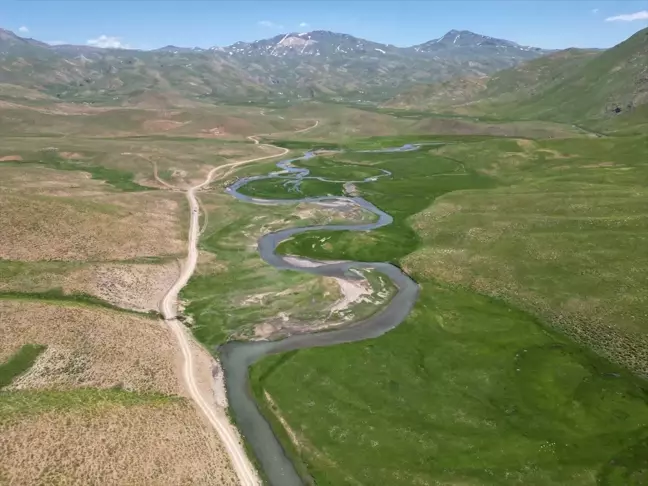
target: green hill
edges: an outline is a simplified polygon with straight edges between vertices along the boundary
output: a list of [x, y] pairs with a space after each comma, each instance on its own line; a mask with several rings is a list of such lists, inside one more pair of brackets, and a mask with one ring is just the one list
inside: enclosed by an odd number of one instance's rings
[[442, 83], [413, 88], [388, 102], [386, 106], [398, 108], [413, 108], [474, 115], [486, 115], [497, 118], [510, 119], [543, 119], [567, 122], [586, 122], [595, 126], [622, 126], [631, 125], [645, 121], [648, 111], [641, 106], [648, 103], [648, 29], [643, 29], [625, 41], [606, 51], [571, 49], [558, 52], [497, 73], [482, 81], [481, 88], [460, 78]]
[[419, 109], [450, 111], [455, 113], [480, 114], [486, 111], [485, 106], [495, 103], [500, 104], [525, 100], [541, 92], [548, 87], [563, 82], [586, 63], [598, 55], [601, 51], [593, 49], [571, 49], [561, 51], [527, 62], [515, 67], [497, 72], [491, 76], [456, 78], [438, 83], [415, 86], [395, 97], [383, 106], [392, 108]]
[[490, 77], [483, 95], [488, 98], [495, 98], [502, 102], [524, 99], [534, 96], [551, 86], [562, 83], [579, 70], [585, 64], [600, 54], [600, 50], [570, 48], [521, 65], [517, 68], [504, 70], [496, 73]]
[[531, 116], [566, 121], [580, 121], [600, 119], [633, 112], [638, 107], [648, 102], [648, 29], [643, 29], [622, 43], [571, 69], [563, 80], [544, 87], [528, 99], [516, 106], [503, 106], [501, 112], [510, 115]]

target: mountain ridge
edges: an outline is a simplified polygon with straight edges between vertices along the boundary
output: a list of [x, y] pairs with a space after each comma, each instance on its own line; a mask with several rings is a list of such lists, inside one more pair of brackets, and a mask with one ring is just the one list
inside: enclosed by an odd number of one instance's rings
[[15, 84], [39, 90], [57, 98], [72, 101], [123, 103], [131, 96], [147, 91], [172, 92], [187, 98], [197, 98], [214, 102], [243, 100], [312, 98], [344, 100], [386, 100], [400, 90], [416, 83], [440, 81], [460, 75], [482, 76], [552, 52], [520, 45], [513, 42], [464, 31], [450, 31], [439, 40], [408, 47], [401, 47], [372, 41], [346, 34], [323, 30], [299, 33], [285, 33], [251, 42], [240, 41], [225, 47], [193, 48], [170, 45], [151, 50], [105, 48], [83, 45], [51, 45], [31, 39], [24, 39], [10, 31], [2, 30], [0, 37], [0, 60], [5, 68], [0, 74], [0, 83]]

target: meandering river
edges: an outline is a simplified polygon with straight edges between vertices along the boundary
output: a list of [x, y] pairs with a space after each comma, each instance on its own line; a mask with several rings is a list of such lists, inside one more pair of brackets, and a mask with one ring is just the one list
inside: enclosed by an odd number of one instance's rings
[[[310, 177], [308, 169], [293, 166], [292, 162], [309, 159], [316, 155], [308, 151], [302, 157], [281, 161], [276, 166], [281, 170], [265, 175], [242, 178], [226, 189], [228, 193], [242, 201], [255, 204], [293, 204], [304, 202], [327, 204], [355, 204], [377, 215], [379, 220], [371, 223], [326, 225], [291, 228], [264, 235], [259, 239], [258, 248], [261, 257], [269, 264], [281, 270], [291, 270], [351, 280], [361, 278], [350, 269], [374, 269], [388, 276], [396, 287], [397, 292], [387, 305], [377, 313], [362, 321], [324, 332], [294, 335], [279, 341], [263, 342], [231, 342], [219, 347], [219, 353], [224, 370], [229, 404], [238, 426], [254, 453], [268, 481], [271, 486], [302, 486], [303, 482], [258, 407], [252, 395], [248, 381], [248, 369], [254, 362], [267, 355], [299, 349], [336, 345], [378, 337], [397, 326], [405, 320], [415, 303], [419, 290], [417, 284], [396, 266], [382, 262], [340, 262], [310, 266], [303, 266], [287, 261], [275, 251], [280, 243], [297, 234], [318, 230], [338, 230], [367, 231], [391, 224], [394, 220], [391, 216], [361, 197], [306, 197], [298, 199], [280, 200], [259, 199], [239, 193], [239, 189], [251, 182], [268, 179], [286, 179], [286, 187], [299, 191], [299, 186], [304, 179], [315, 179], [328, 182], [367, 183], [392, 174], [382, 169], [382, 174], [359, 181], [334, 181], [320, 177]], [[374, 153], [418, 150], [420, 144], [378, 150], [362, 151]]]

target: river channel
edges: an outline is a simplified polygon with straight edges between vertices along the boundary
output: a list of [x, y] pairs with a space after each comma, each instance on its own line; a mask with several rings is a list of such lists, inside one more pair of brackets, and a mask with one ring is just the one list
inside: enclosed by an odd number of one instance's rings
[[[389, 177], [391, 173], [383, 170], [381, 175], [358, 181], [335, 181], [324, 178], [310, 176], [308, 169], [293, 166], [293, 162], [310, 159], [316, 155], [308, 151], [302, 157], [281, 161], [276, 166], [281, 170], [265, 175], [242, 178], [227, 188], [226, 192], [244, 202], [265, 205], [294, 204], [305, 202], [327, 205], [357, 205], [373, 213], [378, 217], [377, 221], [369, 223], [310, 226], [286, 229], [262, 236], [258, 242], [258, 251], [264, 261], [280, 270], [291, 270], [351, 280], [361, 278], [351, 269], [374, 269], [389, 277], [398, 290], [387, 305], [367, 319], [329, 331], [306, 334], [297, 334], [279, 341], [229, 342], [218, 349], [224, 371], [229, 405], [239, 429], [252, 449], [270, 486], [303, 486], [303, 482], [268, 423], [261, 413], [251, 392], [248, 380], [248, 368], [262, 357], [272, 354], [307, 348], [336, 345], [375, 338], [394, 328], [404, 321], [415, 304], [419, 290], [417, 284], [396, 266], [382, 262], [338, 262], [334, 263], [312, 262], [315, 266], [300, 266], [289, 262], [276, 252], [277, 245], [297, 234], [318, 230], [334, 230], [367, 231], [391, 224], [394, 220], [391, 216], [368, 201], [360, 197], [331, 196], [273, 200], [253, 198], [238, 191], [249, 182], [270, 179], [284, 179], [286, 187], [299, 192], [299, 184], [306, 179], [357, 184], [370, 183], [381, 177]], [[401, 147], [361, 152], [374, 153], [417, 150], [421, 145], [407, 145]]]

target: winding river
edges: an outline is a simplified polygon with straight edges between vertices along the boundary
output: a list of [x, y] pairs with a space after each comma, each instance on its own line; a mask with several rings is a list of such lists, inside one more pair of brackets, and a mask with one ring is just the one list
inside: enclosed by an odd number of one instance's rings
[[[247, 342], [229, 342], [218, 349], [224, 370], [229, 404], [240, 430], [251, 447], [268, 481], [271, 486], [302, 486], [303, 482], [275, 436], [269, 424], [260, 412], [252, 395], [248, 381], [248, 369], [254, 362], [267, 355], [305, 348], [328, 346], [375, 338], [398, 326], [408, 315], [415, 303], [419, 290], [417, 284], [396, 266], [382, 262], [341, 262], [331, 263], [310, 261], [313, 266], [290, 262], [276, 252], [277, 245], [289, 238], [300, 233], [317, 230], [340, 230], [367, 231], [391, 224], [394, 220], [391, 216], [361, 197], [308, 197], [286, 200], [260, 199], [241, 194], [238, 189], [251, 182], [268, 179], [286, 179], [285, 187], [297, 192], [303, 179], [360, 184], [374, 181], [379, 177], [388, 177], [390, 172], [382, 170], [382, 174], [359, 181], [334, 181], [325, 178], [309, 176], [308, 169], [293, 166], [292, 162], [309, 159], [316, 155], [308, 151], [302, 157], [281, 161], [276, 166], [281, 170], [265, 175], [242, 178], [226, 189], [229, 194], [244, 202], [270, 205], [306, 202], [328, 205], [357, 205], [373, 213], [378, 217], [377, 221], [369, 223], [312, 226], [286, 229], [262, 236], [258, 243], [258, 249], [262, 258], [269, 264], [281, 270], [291, 270], [351, 280], [361, 278], [352, 269], [374, 269], [388, 276], [396, 287], [397, 292], [386, 306], [377, 313], [366, 319], [337, 329], [324, 332], [294, 335], [279, 341]], [[418, 150], [420, 144], [408, 145], [400, 147], [360, 152], [374, 153]]]

